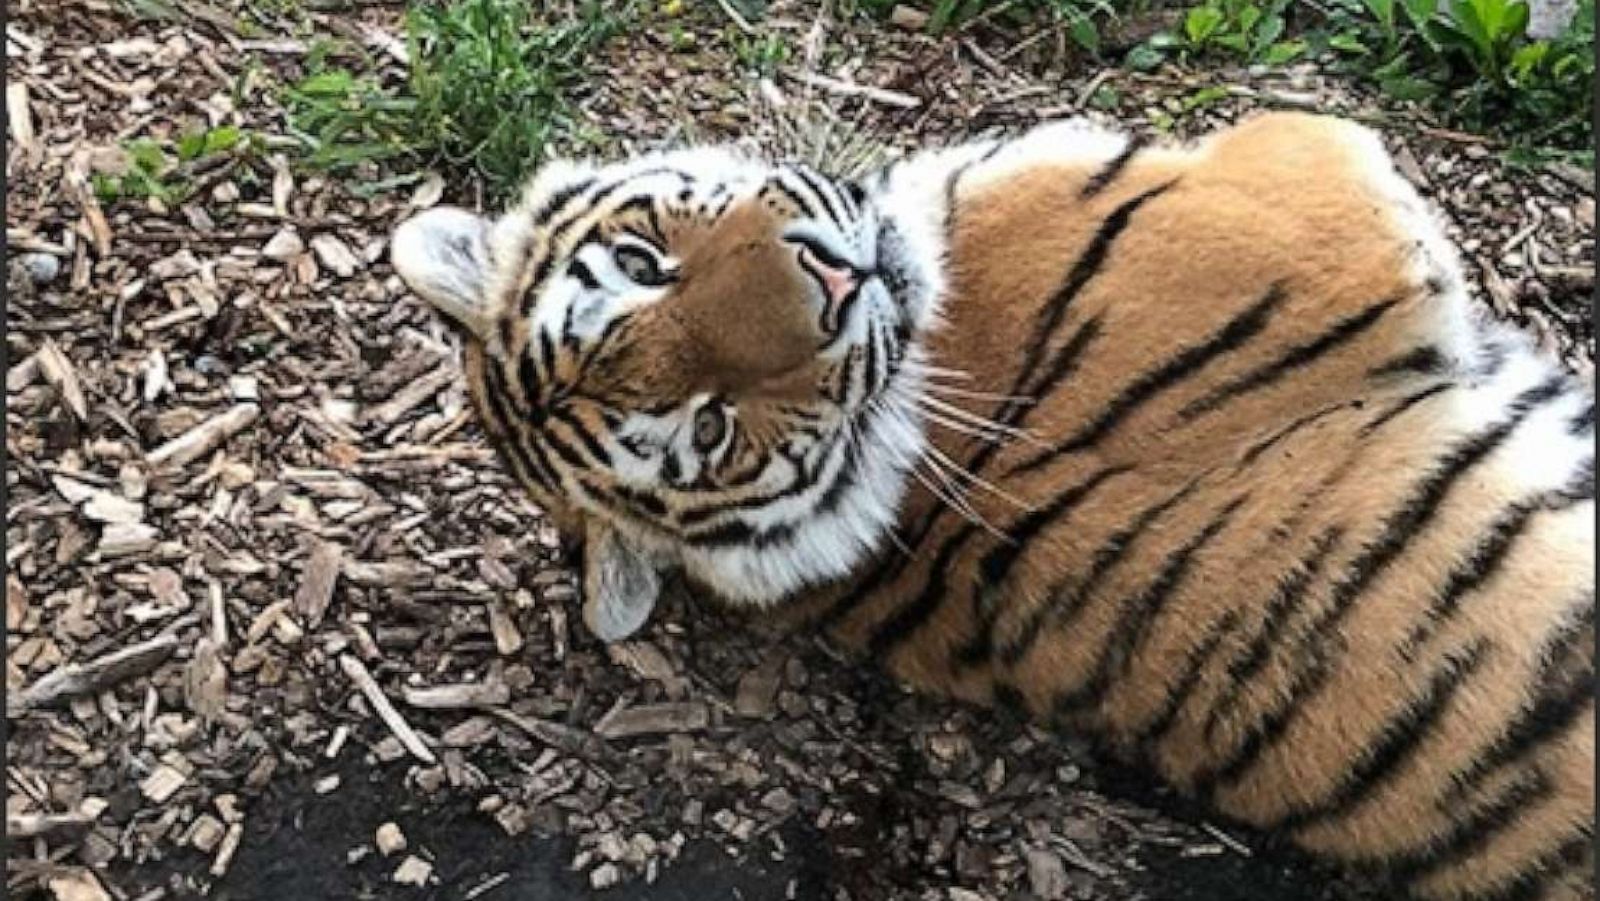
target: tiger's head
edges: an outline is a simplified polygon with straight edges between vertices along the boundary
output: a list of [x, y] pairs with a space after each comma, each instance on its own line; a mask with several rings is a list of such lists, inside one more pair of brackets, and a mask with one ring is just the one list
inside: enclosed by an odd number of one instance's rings
[[921, 453], [922, 425], [911, 399], [919, 379], [919, 337], [934, 318], [941, 288], [942, 208], [913, 171], [890, 170], [858, 181], [825, 177], [806, 165], [769, 163], [724, 149], [693, 149], [604, 166], [562, 161], [544, 166], [516, 206], [493, 220], [451, 207], [429, 210], [400, 225], [390, 256], [404, 282], [464, 332], [469, 386], [486, 431], [513, 472], [563, 531], [584, 538], [585, 620], [606, 641], [626, 637], [643, 624], [659, 593], [661, 570], [675, 565], [729, 602], [773, 604], [800, 589], [843, 576], [879, 547], [893, 524], [909, 470]]

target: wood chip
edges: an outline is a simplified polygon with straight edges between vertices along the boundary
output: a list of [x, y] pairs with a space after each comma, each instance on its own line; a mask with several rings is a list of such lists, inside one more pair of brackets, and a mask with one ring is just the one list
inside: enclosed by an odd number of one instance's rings
[[378, 827], [375, 834], [375, 844], [380, 853], [386, 857], [405, 849], [407, 845], [407, 841], [399, 826], [393, 822], [385, 822]]
[[1025, 855], [1030, 889], [1032, 894], [1043, 901], [1057, 901], [1067, 897], [1072, 885], [1068, 880], [1064, 863], [1058, 854], [1047, 848], [1028, 848]]
[[566, 754], [592, 760], [606, 756], [608, 749], [597, 736], [563, 724], [518, 714], [504, 708], [492, 708], [487, 712], [515, 726], [532, 737]]
[[29, 608], [29, 601], [27, 592], [21, 580], [13, 573], [8, 573], [6, 579], [6, 606], [5, 617], [6, 631], [11, 634], [20, 630], [26, 618]]
[[651, 734], [700, 731], [708, 727], [710, 721], [709, 708], [701, 702], [653, 704], [621, 708], [606, 715], [593, 727], [596, 734], [606, 738], [618, 738]]
[[305, 567], [295, 599], [295, 609], [305, 620], [307, 629], [316, 629], [320, 624], [331, 601], [342, 564], [343, 547], [331, 542], [319, 541], [314, 548]]
[[71, 361], [50, 338], [45, 338], [37, 353], [40, 369], [47, 382], [59, 391], [69, 410], [81, 421], [87, 420], [87, 404], [77, 372]]
[[406, 414], [427, 401], [446, 388], [456, 384], [460, 376], [459, 371], [452, 365], [444, 365], [422, 375], [398, 391], [385, 402], [366, 411], [364, 419], [367, 423], [388, 426], [393, 424]]
[[155, 527], [145, 524], [111, 523], [103, 530], [96, 551], [100, 558], [104, 560], [144, 553], [154, 548], [159, 534]]
[[891, 12], [890, 19], [891, 24], [908, 31], [921, 31], [927, 26], [930, 16], [924, 11], [902, 4], [897, 4]]
[[432, 874], [432, 865], [426, 861], [414, 855], [408, 855], [395, 871], [391, 879], [396, 883], [420, 887], [425, 886]]
[[202, 813], [196, 819], [189, 832], [188, 837], [189, 844], [204, 853], [210, 853], [216, 848], [225, 835], [226, 828], [220, 820], [208, 813]]
[[488, 681], [481, 683], [466, 683], [425, 687], [420, 688], [408, 686], [402, 690], [402, 696], [408, 705], [425, 709], [459, 709], [502, 705], [510, 700], [510, 689], [504, 682]]
[[57, 872], [46, 878], [45, 883], [56, 901], [110, 901], [110, 896], [101, 885], [97, 877], [89, 870], [73, 868], [64, 872]]
[[6, 819], [6, 836], [12, 839], [25, 839], [43, 836], [52, 837], [71, 837], [80, 835], [95, 823], [96, 817], [80, 812], [52, 814], [30, 813], [8, 813]]
[[775, 713], [775, 700], [780, 682], [780, 675], [785, 662], [782, 657], [772, 656], [744, 674], [738, 684], [734, 704], [735, 712], [740, 716], [759, 719], [769, 718]]
[[350, 278], [361, 266], [361, 262], [347, 246], [337, 237], [328, 233], [323, 233], [312, 238], [310, 244], [318, 259], [323, 265], [332, 270], [341, 278]]
[[363, 693], [379, 717], [408, 751], [420, 760], [431, 765], [437, 762], [435, 757], [412, 728], [395, 708], [362, 662], [352, 654], [344, 653], [338, 658], [341, 668]]
[[230, 437], [255, 422], [260, 413], [260, 407], [252, 402], [237, 405], [189, 430], [158, 448], [147, 456], [148, 462], [155, 466], [167, 465], [183, 466], [214, 449]]
[[187, 776], [181, 771], [163, 762], [140, 783], [140, 791], [149, 799], [158, 804], [164, 804], [187, 780]]
[[164, 633], [151, 639], [101, 656], [85, 664], [65, 664], [16, 694], [7, 693], [7, 717], [81, 695], [101, 692], [128, 678], [150, 671], [166, 659], [175, 650], [178, 640], [174, 634]]
[[229, 826], [211, 866], [209, 871], [213, 876], [220, 877], [227, 873], [242, 838], [243, 830], [243, 823], [236, 822]]
[[496, 599], [487, 604], [488, 619], [498, 653], [503, 656], [515, 655], [523, 646], [524, 640], [503, 600]]
[[224, 709], [227, 693], [227, 671], [221, 659], [218, 646], [206, 635], [197, 640], [193, 656], [185, 668], [183, 681], [185, 700], [190, 709], [200, 717], [203, 722], [210, 723], [218, 717]]
[[36, 137], [31, 109], [29, 105], [29, 86], [25, 81], [13, 80], [6, 85], [6, 109], [10, 134], [15, 146], [26, 152], [30, 152], [36, 148]]

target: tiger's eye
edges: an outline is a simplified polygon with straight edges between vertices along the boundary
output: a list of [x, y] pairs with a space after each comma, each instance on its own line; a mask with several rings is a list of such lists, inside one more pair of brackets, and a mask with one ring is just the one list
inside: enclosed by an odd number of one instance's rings
[[663, 272], [654, 254], [635, 246], [625, 244], [613, 248], [613, 259], [619, 270], [628, 278], [636, 284], [647, 287], [656, 287], [670, 282], [670, 277]]
[[714, 451], [722, 442], [727, 432], [727, 416], [719, 402], [710, 402], [701, 407], [695, 414], [693, 422], [692, 440], [694, 448], [697, 452], [704, 454]]

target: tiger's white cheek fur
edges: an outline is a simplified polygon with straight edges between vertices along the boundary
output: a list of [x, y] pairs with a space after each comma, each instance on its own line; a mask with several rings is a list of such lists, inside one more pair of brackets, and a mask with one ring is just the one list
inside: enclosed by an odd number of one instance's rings
[[[881, 550], [897, 520], [910, 465], [922, 454], [925, 441], [919, 419], [899, 420], [917, 415], [912, 410], [887, 408], [868, 418], [860, 437], [865, 448], [850, 487], [831, 509], [787, 520], [792, 528], [770, 545], [752, 550], [747, 544], [709, 550], [686, 545], [681, 554], [686, 571], [729, 601], [760, 606], [773, 605], [808, 587], [843, 577], [855, 570], [865, 558]], [[820, 485], [824, 494], [829, 482]]]

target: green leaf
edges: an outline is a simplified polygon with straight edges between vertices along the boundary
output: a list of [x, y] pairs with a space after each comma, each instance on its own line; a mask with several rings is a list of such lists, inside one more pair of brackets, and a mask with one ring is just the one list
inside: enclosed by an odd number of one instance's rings
[[1521, 38], [1525, 35], [1530, 18], [1530, 6], [1522, 0], [1513, 0], [1505, 9], [1498, 37], [1505, 39]]
[[1227, 89], [1220, 86], [1209, 86], [1198, 90], [1191, 94], [1182, 101], [1182, 110], [1186, 113], [1211, 104], [1227, 97]]
[[1437, 0], [1401, 0], [1402, 6], [1414, 26], [1420, 29], [1434, 18], [1438, 8]]
[[1304, 40], [1292, 40], [1271, 44], [1262, 56], [1262, 62], [1268, 65], [1277, 66], [1284, 65], [1304, 54], [1308, 46]]
[[1346, 32], [1333, 35], [1328, 39], [1328, 47], [1343, 52], [1361, 55], [1370, 54], [1370, 49], [1353, 33]]
[[1089, 52], [1098, 56], [1100, 49], [1099, 32], [1094, 22], [1087, 17], [1082, 17], [1071, 23], [1070, 32], [1075, 42]]
[[153, 174], [158, 173], [167, 167], [167, 157], [158, 144], [148, 138], [141, 138], [128, 143], [126, 147], [131, 163], [135, 170]]
[[1186, 36], [1190, 44], [1197, 46], [1205, 44], [1223, 23], [1223, 14], [1220, 10], [1210, 6], [1199, 6], [1190, 10], [1185, 19], [1184, 27]]
[[1274, 13], [1264, 18], [1254, 30], [1252, 56], [1261, 56], [1269, 46], [1278, 41], [1285, 29], [1285, 21], [1281, 15]]
[[92, 173], [91, 182], [97, 198], [102, 201], [108, 203], [116, 200], [122, 195], [123, 191], [120, 178], [103, 173]]
[[1404, 101], [1418, 101], [1432, 98], [1440, 92], [1439, 86], [1431, 82], [1408, 75], [1400, 75], [1384, 79], [1379, 82], [1380, 89], [1394, 99]]
[[1134, 71], [1146, 72], [1154, 70], [1166, 59], [1166, 54], [1148, 41], [1132, 47], [1124, 56], [1123, 64]]
[[181, 135], [177, 143], [177, 151], [179, 159], [185, 161], [192, 160], [204, 153], [206, 141], [206, 134], [202, 130]]
[[1363, 5], [1384, 28], [1386, 33], [1393, 30], [1395, 7], [1394, 0], [1362, 0]]
[[355, 84], [355, 80], [351, 73], [345, 70], [339, 69], [315, 74], [301, 81], [295, 88], [298, 92], [310, 97], [321, 98], [343, 98], [351, 92]]
[[1262, 17], [1262, 13], [1260, 9], [1253, 4], [1244, 8], [1240, 13], [1238, 17], [1239, 32], [1250, 33]]
[[238, 126], [222, 126], [206, 132], [204, 139], [204, 153], [208, 155], [216, 153], [227, 152], [237, 146], [242, 138], [242, 134]]

